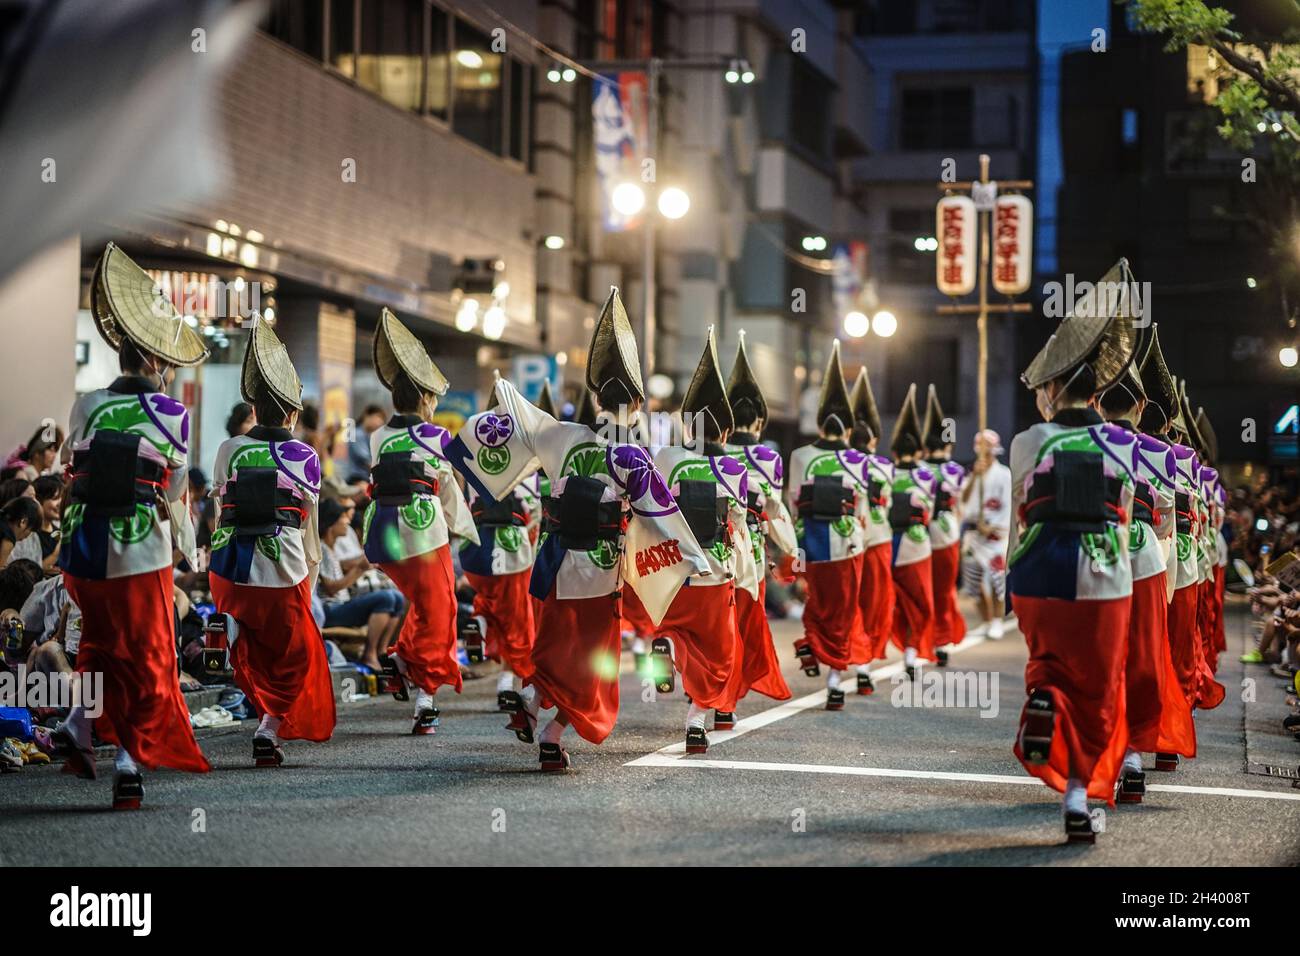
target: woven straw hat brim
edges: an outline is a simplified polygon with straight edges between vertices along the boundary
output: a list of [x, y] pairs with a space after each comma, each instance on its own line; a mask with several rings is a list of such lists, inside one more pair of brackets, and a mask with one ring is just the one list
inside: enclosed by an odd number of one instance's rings
[[633, 398], [645, 399], [645, 393], [641, 375], [638, 349], [634, 332], [616, 287], [612, 287], [595, 327], [589, 349], [586, 376], [587, 388], [599, 393], [610, 380], [617, 380], [626, 387]]
[[734, 427], [734, 417], [728, 398], [726, 384], [723, 379], [717, 353], [714, 327], [709, 326], [705, 347], [695, 372], [683, 398], [682, 410], [687, 416], [702, 413], [710, 415], [721, 432], [728, 432]]
[[91, 312], [98, 331], [113, 350], [120, 350], [124, 340], [128, 340], [142, 352], [161, 359], [171, 365], [186, 367], [200, 363], [210, 355], [202, 336], [187, 324], [169, 300], [162, 294], [155, 281], [117, 246], [109, 242], [96, 266], [91, 283]]
[[1203, 407], [1198, 407], [1195, 417], [1196, 426], [1204, 443], [1207, 458], [1212, 463], [1217, 461], [1218, 453], [1217, 436], [1209, 419]]
[[916, 405], [916, 386], [913, 382], [909, 388], [892, 433], [890, 443], [891, 450], [895, 455], [900, 454], [900, 445], [903, 438], [909, 436], [913, 439], [918, 450], [923, 447], [923, 438], [920, 419]]
[[285, 347], [263, 318], [257, 315], [250, 335], [242, 370], [241, 392], [245, 400], [251, 403], [255, 402], [262, 389], [268, 390], [280, 403], [302, 411], [302, 384]]
[[948, 443], [942, 441], [941, 435], [943, 428], [944, 413], [938, 398], [936, 387], [932, 383], [928, 388], [926, 409], [922, 430], [922, 444], [929, 449], [932, 443], [937, 437], [938, 443], [934, 447], [941, 448]]
[[597, 412], [592, 394], [588, 388], [582, 388], [578, 404], [573, 419], [576, 423], [591, 427], [595, 426], [597, 419]]
[[869, 375], [864, 364], [860, 370], [851, 394], [850, 402], [855, 422], [859, 421], [864, 422], [876, 438], [880, 438], [882, 426], [878, 408], [874, 394], [870, 384]]
[[759, 383], [748, 360], [744, 331], [741, 329], [736, 355], [727, 385], [727, 393], [728, 401], [733, 407], [742, 399], [752, 402], [758, 409], [757, 417], [765, 422], [768, 417], [769, 409]]
[[1112, 300], [1108, 295], [1103, 302], [1099, 290], [1087, 315], [1079, 315], [1072, 309], [1020, 377], [1030, 390], [1073, 372], [1085, 362], [1093, 366], [1099, 394], [1118, 381], [1133, 359], [1138, 342], [1132, 319], [1135, 304], [1129, 301], [1133, 280], [1126, 260], [1121, 259], [1096, 283], [1095, 290], [1120, 286], [1121, 292]]
[[449, 389], [449, 382], [433, 361], [425, 347], [390, 310], [384, 307], [377, 325], [372, 348], [373, 361], [377, 376], [385, 387], [391, 391], [399, 373], [403, 373], [421, 390], [441, 397]]
[[1165, 361], [1158, 339], [1158, 328], [1153, 324], [1149, 343], [1139, 371], [1148, 402], [1156, 404], [1160, 409], [1166, 421], [1172, 420], [1176, 413], [1178, 400], [1177, 385]]
[[559, 412], [555, 404], [549, 380], [543, 382], [542, 388], [535, 406], [554, 418], [559, 418]]
[[840, 354], [840, 341], [834, 340], [823, 378], [817, 414], [818, 427], [824, 427], [832, 416], [836, 417], [846, 429], [852, 426], [852, 407], [848, 389], [843, 372]]

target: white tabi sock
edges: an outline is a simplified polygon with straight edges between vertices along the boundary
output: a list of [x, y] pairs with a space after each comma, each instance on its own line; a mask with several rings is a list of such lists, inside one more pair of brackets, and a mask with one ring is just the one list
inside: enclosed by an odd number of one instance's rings
[[828, 690], [837, 690], [841, 681], [842, 672], [833, 668], [828, 668], [826, 685]]
[[514, 673], [508, 669], [503, 668], [498, 677], [497, 688], [497, 692], [513, 691], [514, 687]]
[[73, 738], [79, 748], [89, 749], [91, 742], [91, 721], [85, 716], [84, 709], [79, 703], [71, 707], [65, 720], [63, 726]]
[[418, 716], [421, 711], [426, 709], [430, 709], [434, 707], [434, 695], [427, 692], [422, 689], [417, 689], [415, 697], [414, 710], [414, 714]]
[[906, 666], [913, 666], [916, 664], [918, 657], [917, 650], [913, 647], [906, 647], [904, 654], [904, 661]]
[[635, 637], [631, 643], [631, 649], [632, 653], [640, 655], [647, 653], [647, 648], [646, 643], [642, 637]]
[[1126, 753], [1123, 763], [1123, 769], [1141, 773], [1143, 770], [1141, 754], [1139, 752], [1129, 749]]
[[521, 688], [520, 695], [526, 709], [535, 719], [539, 711], [539, 696], [535, 686], [529, 686]]
[[135, 761], [125, 748], [118, 746], [115, 762], [115, 767], [116, 771], [122, 774], [137, 774], [140, 772], [138, 766]]
[[282, 722], [282, 718], [274, 716], [269, 714], [265, 714], [260, 721], [259, 726], [254, 735], [255, 736], [274, 739]]
[[1085, 784], [1076, 778], [1069, 778], [1063, 800], [1063, 807], [1066, 812], [1082, 813], [1086, 814], [1088, 810], [1087, 803], [1087, 789]]
[[540, 743], [556, 744], [560, 743], [565, 727], [555, 719], [551, 719], [542, 731], [540, 735]]
[[704, 729], [706, 724], [706, 718], [709, 712], [708, 709], [699, 707], [692, 701], [688, 708], [686, 720], [686, 729], [695, 728]]
[[870, 676], [870, 664], [861, 664], [856, 666], [856, 674], [864, 676]]

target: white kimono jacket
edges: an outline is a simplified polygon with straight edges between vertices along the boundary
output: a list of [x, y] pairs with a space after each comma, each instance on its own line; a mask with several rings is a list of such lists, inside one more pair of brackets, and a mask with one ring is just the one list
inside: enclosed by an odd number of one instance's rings
[[606, 486], [601, 501], [623, 501], [625, 528], [619, 539], [582, 552], [563, 550], [556, 535], [544, 538], [536, 558], [530, 590], [538, 598], [579, 599], [606, 596], [619, 589], [621, 579], [632, 587], [656, 625], [662, 620], [677, 592], [690, 576], [712, 574], [709, 560], [696, 541], [662, 477], [643, 447], [612, 443], [591, 428], [573, 422], [561, 422], [527, 402], [507, 380], [497, 380], [498, 407], [472, 416], [445, 450], [447, 459], [479, 494], [498, 501], [541, 467], [549, 478], [553, 495], [560, 496], [570, 476], [591, 476]]

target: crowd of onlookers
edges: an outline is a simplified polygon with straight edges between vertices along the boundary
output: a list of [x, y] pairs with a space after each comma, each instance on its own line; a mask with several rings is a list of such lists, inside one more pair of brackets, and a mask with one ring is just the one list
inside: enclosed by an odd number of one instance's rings
[[1300, 559], [1300, 474], [1293, 468], [1235, 489], [1229, 498], [1224, 533], [1229, 542], [1230, 576], [1246, 584], [1258, 645], [1241, 656], [1244, 663], [1268, 668], [1270, 675], [1282, 680], [1280, 691], [1291, 711], [1281, 722], [1281, 732], [1292, 734], [1300, 742], [1300, 677], [1296, 676], [1300, 658], [1300, 581], [1296, 566], [1289, 571], [1277, 570], [1295, 557]]

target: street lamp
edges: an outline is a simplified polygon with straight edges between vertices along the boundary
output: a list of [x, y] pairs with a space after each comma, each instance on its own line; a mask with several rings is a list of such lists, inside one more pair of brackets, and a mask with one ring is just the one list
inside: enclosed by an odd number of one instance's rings
[[659, 194], [657, 205], [661, 215], [670, 220], [676, 220], [682, 218], [690, 209], [690, 199], [685, 191], [677, 187], [668, 187]]
[[565, 244], [565, 238], [556, 234], [546, 235], [543, 241], [546, 248], [553, 251], [559, 250], [563, 248]]
[[630, 217], [636, 215], [645, 207], [645, 195], [643, 190], [635, 184], [630, 182], [624, 182], [615, 187], [611, 195], [611, 203], [616, 211], [624, 216]]
[[851, 311], [845, 315], [843, 323], [845, 333], [852, 338], [863, 338], [870, 330], [870, 322], [867, 316], [859, 311]]
[[892, 313], [886, 310], [881, 310], [876, 313], [871, 322], [872, 331], [877, 335], [884, 338], [892, 337], [897, 329], [897, 319]]
[[1284, 346], [1278, 353], [1279, 360], [1283, 367], [1288, 368], [1294, 368], [1300, 360], [1300, 354], [1294, 346]]

